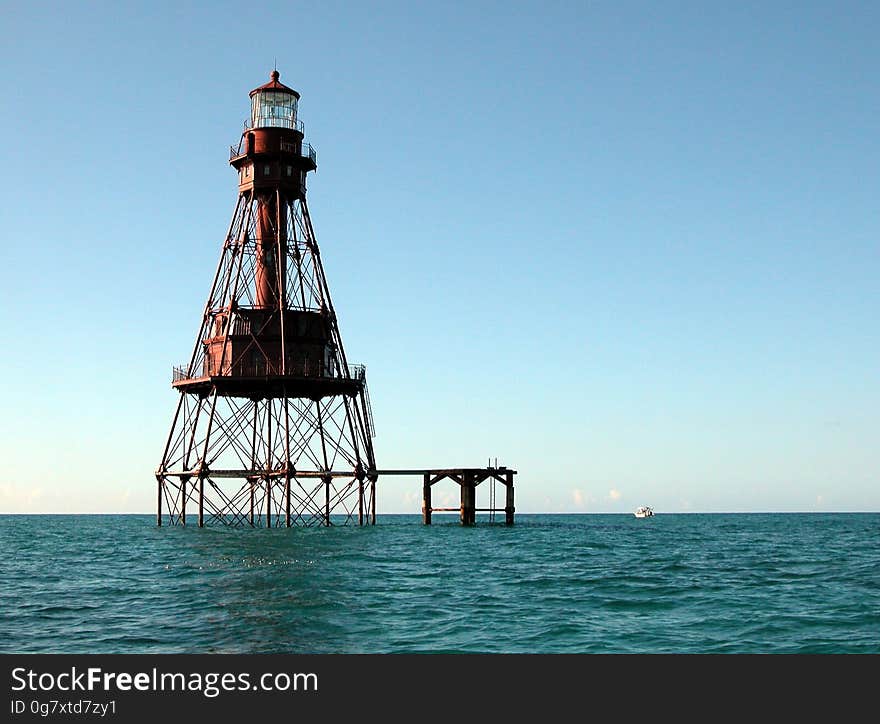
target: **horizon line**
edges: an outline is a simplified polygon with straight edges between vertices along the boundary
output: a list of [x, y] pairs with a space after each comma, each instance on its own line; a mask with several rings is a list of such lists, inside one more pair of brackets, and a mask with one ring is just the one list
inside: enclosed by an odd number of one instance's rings
[[[703, 515], [760, 514], [880, 514], [880, 510], [668, 510], [659, 512], [655, 510], [654, 515], [672, 514], [676, 515], [699, 514]], [[55, 512], [40, 511], [36, 512], [22, 512], [0, 512], [0, 516], [33, 515], [58, 516], [67, 515], [89, 515], [102, 516], [115, 515], [138, 516], [155, 516], [156, 512], [134, 512], [130, 511], [88, 512], [79, 511]], [[632, 511], [520, 511], [515, 515], [633, 515]], [[403, 515], [422, 516], [420, 512], [389, 512], [381, 513], [377, 512], [377, 516], [388, 515]], [[447, 512], [436, 512], [432, 515], [455, 517], [459, 513], [452, 511]], [[195, 513], [188, 513], [188, 517], [198, 515]]]

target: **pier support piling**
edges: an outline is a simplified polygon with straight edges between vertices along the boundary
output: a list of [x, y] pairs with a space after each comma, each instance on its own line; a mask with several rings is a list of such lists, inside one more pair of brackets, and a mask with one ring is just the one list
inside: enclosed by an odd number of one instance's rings
[[506, 525], [513, 525], [514, 521], [515, 505], [514, 498], [513, 471], [507, 471], [505, 478], [506, 497], [505, 512], [505, 521]]
[[462, 524], [467, 526], [475, 524], [476, 520], [476, 487], [473, 474], [469, 471], [465, 471], [462, 477], [461, 490], [461, 508], [460, 519]]
[[423, 518], [423, 523], [426, 525], [431, 525], [432, 504], [431, 495], [431, 485], [430, 474], [426, 472], [424, 475], [423, 488], [423, 504], [422, 508]]

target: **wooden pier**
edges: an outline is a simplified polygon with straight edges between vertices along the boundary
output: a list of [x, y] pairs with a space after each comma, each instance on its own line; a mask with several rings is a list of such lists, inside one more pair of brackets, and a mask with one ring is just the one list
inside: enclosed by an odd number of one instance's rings
[[[459, 512], [461, 525], [475, 525], [477, 512], [490, 512], [490, 520], [497, 513], [504, 512], [506, 525], [513, 525], [515, 509], [514, 502], [514, 477], [517, 471], [502, 466], [498, 467], [474, 468], [391, 470], [376, 470], [378, 477], [389, 475], [423, 476], [423, 502], [422, 511], [424, 525], [431, 525], [433, 512]], [[461, 505], [456, 508], [432, 508], [432, 487], [437, 483], [448, 478], [459, 484]], [[488, 508], [476, 508], [476, 488], [481, 482], [490, 481], [490, 504]], [[504, 507], [495, 506], [494, 483], [499, 482], [505, 486]]]

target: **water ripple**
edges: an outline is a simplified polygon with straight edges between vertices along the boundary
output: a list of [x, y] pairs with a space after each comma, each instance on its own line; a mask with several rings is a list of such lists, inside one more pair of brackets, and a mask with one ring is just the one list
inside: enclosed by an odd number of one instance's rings
[[150, 516], [0, 516], [0, 544], [6, 555], [0, 566], [0, 650], [7, 652], [649, 652], [880, 653], [880, 556], [876, 544], [880, 514], [766, 515], [660, 515], [642, 522], [630, 516], [521, 516], [515, 527], [481, 525], [469, 530], [445, 521], [426, 529], [416, 516], [386, 516], [376, 528], [246, 530], [155, 528]]

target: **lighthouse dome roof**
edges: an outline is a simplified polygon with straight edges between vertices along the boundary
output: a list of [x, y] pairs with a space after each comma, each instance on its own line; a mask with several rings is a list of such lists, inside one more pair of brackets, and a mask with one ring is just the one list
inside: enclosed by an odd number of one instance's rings
[[252, 90], [249, 95], [252, 97], [254, 94], [265, 91], [285, 92], [293, 95], [298, 99], [300, 98], [300, 94], [296, 91], [280, 82], [280, 74], [275, 68], [271, 73], [269, 82]]

